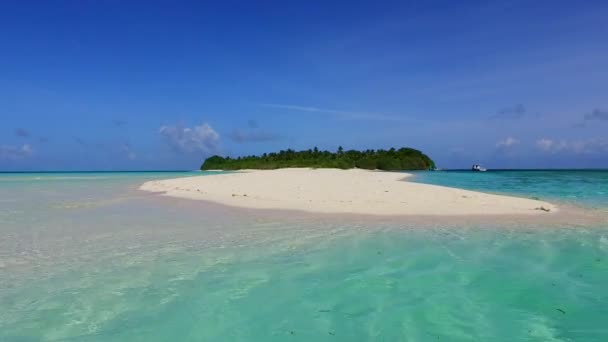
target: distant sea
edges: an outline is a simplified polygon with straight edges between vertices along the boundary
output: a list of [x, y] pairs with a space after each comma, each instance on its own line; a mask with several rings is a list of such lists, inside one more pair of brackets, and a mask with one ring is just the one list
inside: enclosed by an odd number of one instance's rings
[[137, 187], [147, 180], [212, 174], [200, 172], [162, 172], [0, 173], [0, 341], [453, 341], [608, 341], [608, 171], [550, 170], [473, 172], [457, 171], [415, 172], [412, 181], [534, 198], [587, 208], [607, 217], [603, 224], [575, 226], [567, 222], [553, 226], [495, 223], [468, 225], [430, 222], [424, 226], [409, 222], [344, 220], [317, 218], [281, 218], [266, 214], [254, 215], [199, 202], [166, 198], [138, 191]]

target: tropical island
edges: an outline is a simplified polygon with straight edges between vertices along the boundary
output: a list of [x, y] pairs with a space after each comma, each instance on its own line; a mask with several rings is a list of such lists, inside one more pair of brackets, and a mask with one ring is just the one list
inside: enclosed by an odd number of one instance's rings
[[217, 156], [208, 157], [200, 168], [203, 170], [243, 170], [239, 172], [209, 172], [204, 175], [147, 181], [138, 189], [171, 197], [199, 200], [240, 208], [299, 211], [316, 213], [394, 216], [412, 215], [417, 216], [528, 215], [557, 211], [557, 207], [544, 201], [491, 194], [406, 181], [411, 175], [401, 170], [423, 170], [436, 167], [433, 160], [419, 150], [408, 148], [358, 151], [354, 150], [345, 151], [340, 146], [335, 153], [315, 149], [301, 151], [285, 150], [275, 153], [265, 153], [260, 156], [251, 156], [234, 158]]
[[341, 147], [334, 153], [315, 149], [296, 152], [290, 149], [274, 153], [235, 158], [216, 156], [208, 158], [201, 167], [202, 170], [243, 170], [238, 172], [210, 172], [203, 175], [149, 181], [139, 186], [141, 190], [173, 197], [206, 201], [238, 208], [300, 211], [333, 214], [384, 215], [462, 216], [481, 215], [531, 215], [548, 212], [554, 212], [558, 209], [552, 204], [537, 200], [497, 195], [406, 181], [411, 175], [401, 170], [422, 170], [435, 167], [434, 161], [420, 151], [409, 148], [383, 150], [345, 151]]
[[377, 150], [369, 149], [364, 151], [350, 150], [345, 151], [340, 146], [335, 153], [328, 151], [320, 151], [316, 146], [314, 149], [295, 151], [291, 149], [282, 150], [277, 153], [265, 153], [260, 156], [248, 156], [235, 158], [223, 157], [217, 155], [207, 158], [201, 166], [201, 170], [226, 170], [259, 169], [302, 168], [327, 168], [350, 169], [355, 168], [373, 170], [424, 170], [436, 167], [434, 161], [425, 154], [418, 150], [410, 148], [391, 149], [385, 150], [381, 149]]

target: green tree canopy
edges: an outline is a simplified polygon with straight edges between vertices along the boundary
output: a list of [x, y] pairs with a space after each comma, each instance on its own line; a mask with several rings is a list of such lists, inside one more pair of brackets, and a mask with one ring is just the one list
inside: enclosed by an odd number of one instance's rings
[[236, 159], [228, 157], [214, 156], [207, 158], [201, 166], [201, 170], [210, 170], [214, 169], [227, 170], [252, 169], [273, 169], [293, 167], [332, 168], [348, 169], [353, 168], [389, 170], [423, 170], [435, 167], [433, 160], [419, 150], [407, 148], [384, 150], [367, 150], [363, 151], [351, 150], [344, 151], [341, 146], [336, 153], [321, 151], [316, 147], [312, 150], [296, 151], [292, 149], [282, 150], [277, 153], [265, 153], [260, 156], [242, 156]]

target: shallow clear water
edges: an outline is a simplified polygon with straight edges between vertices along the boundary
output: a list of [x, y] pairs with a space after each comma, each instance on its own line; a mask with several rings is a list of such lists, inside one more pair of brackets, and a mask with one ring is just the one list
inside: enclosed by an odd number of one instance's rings
[[[507, 226], [499, 224], [469, 226], [402, 223], [376, 221], [354, 222], [309, 217], [279, 218], [270, 214], [251, 214], [192, 201], [168, 199], [135, 191], [144, 180], [194, 175], [190, 173], [74, 173], [70, 174], [0, 174], [0, 341], [161, 341], [172, 340], [215, 341], [330, 341], [387, 340], [600, 341], [608, 339], [608, 224], [597, 226]], [[608, 186], [607, 173], [574, 175], [548, 173], [531, 175], [535, 180], [525, 187], [521, 173], [504, 173], [491, 180], [451, 172], [418, 174], [415, 180], [491, 191], [558, 199], [596, 208], [606, 208], [606, 197], [599, 193]]]

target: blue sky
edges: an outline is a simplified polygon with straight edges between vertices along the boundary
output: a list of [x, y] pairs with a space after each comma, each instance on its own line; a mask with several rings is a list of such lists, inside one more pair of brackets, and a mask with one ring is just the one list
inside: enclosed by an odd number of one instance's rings
[[492, 4], [485, 1], [355, 2], [254, 2], [86, 1], [4, 1], [0, 3], [0, 170], [69, 170], [196, 169], [210, 153], [235, 156], [290, 148], [359, 149], [409, 146], [425, 151], [442, 167], [459, 168], [478, 162], [490, 168], [608, 167], [608, 3], [604, 1], [503, 1]]

